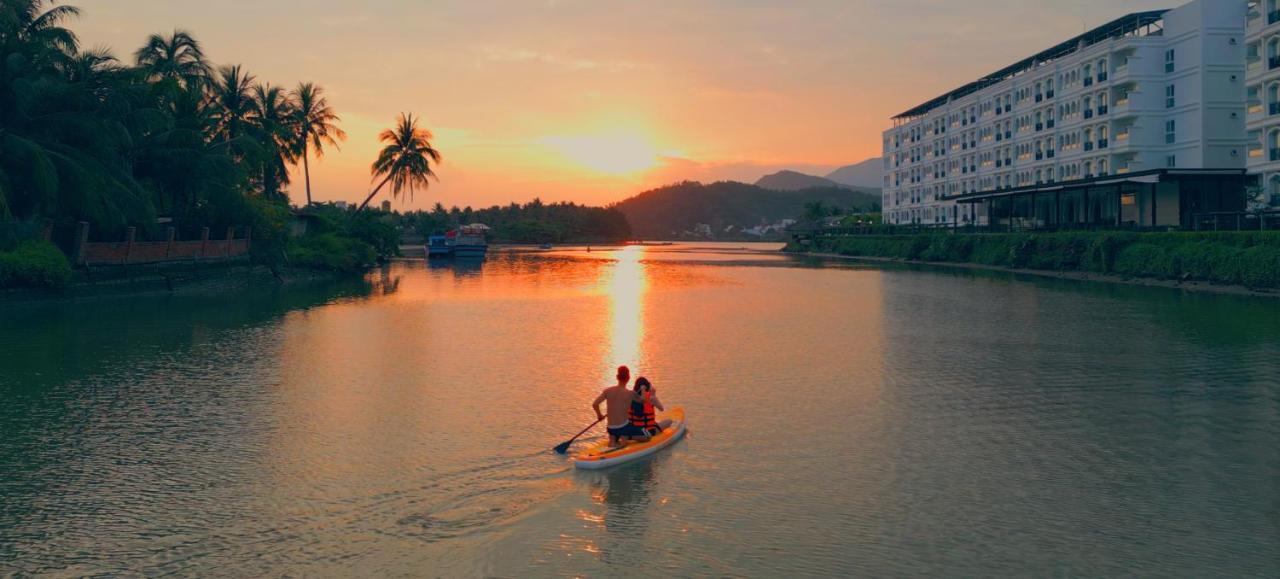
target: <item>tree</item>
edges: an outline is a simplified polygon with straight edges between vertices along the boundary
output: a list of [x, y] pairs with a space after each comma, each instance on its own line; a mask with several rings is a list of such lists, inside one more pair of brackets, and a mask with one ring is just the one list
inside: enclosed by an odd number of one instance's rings
[[253, 98], [251, 92], [255, 77], [243, 71], [240, 65], [230, 65], [219, 68], [211, 84], [210, 97], [215, 107], [216, 135], [228, 143], [243, 135], [251, 122], [254, 109]]
[[312, 204], [308, 156], [309, 149], [314, 149], [317, 158], [323, 158], [325, 144], [338, 148], [338, 141], [346, 139], [346, 133], [335, 124], [341, 119], [329, 105], [324, 95], [323, 88], [312, 83], [300, 83], [292, 94], [295, 105], [295, 123], [298, 129], [297, 138], [294, 148], [295, 153], [301, 156], [303, 163], [307, 205]]
[[121, 228], [127, 222], [155, 222], [148, 191], [133, 177], [127, 154], [132, 143], [127, 124], [133, 116], [129, 78], [106, 50], [80, 52], [75, 34], [60, 25], [80, 12], [73, 6], [52, 6], [43, 0], [0, 0], [0, 178], [1, 212], [23, 219], [45, 216], [61, 216], [68, 220], [89, 220], [109, 230]]
[[829, 212], [825, 205], [820, 201], [815, 201], [804, 204], [804, 216], [806, 220], [813, 221], [817, 221], [827, 216]]
[[279, 197], [281, 186], [289, 184], [288, 165], [296, 160], [295, 148], [298, 130], [294, 104], [280, 88], [265, 84], [258, 84], [253, 87], [250, 108], [252, 112], [251, 119], [255, 139], [261, 148], [260, 176], [263, 194], [269, 198]]
[[382, 188], [390, 181], [392, 188], [392, 194], [397, 197], [407, 189], [411, 199], [416, 187], [429, 188], [429, 178], [436, 177], [430, 163], [440, 163], [441, 155], [432, 145], [430, 141], [433, 137], [429, 130], [417, 128], [417, 121], [412, 114], [401, 113], [394, 128], [385, 130], [380, 134], [379, 139], [386, 144], [373, 164], [371, 171], [375, 179], [379, 176], [386, 176], [360, 205], [356, 211], [363, 210]]
[[198, 88], [210, 78], [211, 71], [200, 45], [191, 34], [183, 30], [175, 29], [169, 37], [158, 34], [151, 35], [143, 46], [134, 53], [135, 62], [149, 80], [159, 82], [174, 88]]

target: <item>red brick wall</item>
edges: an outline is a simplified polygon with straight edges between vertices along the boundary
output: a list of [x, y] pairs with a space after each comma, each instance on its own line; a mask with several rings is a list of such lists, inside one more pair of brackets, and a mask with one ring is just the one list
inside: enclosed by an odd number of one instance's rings
[[231, 241], [223, 240], [196, 241], [152, 242], [103, 242], [85, 243], [82, 252], [83, 263], [87, 265], [119, 265], [153, 263], [199, 259], [214, 259], [243, 256], [249, 253], [250, 241], [246, 239], [236, 239]]

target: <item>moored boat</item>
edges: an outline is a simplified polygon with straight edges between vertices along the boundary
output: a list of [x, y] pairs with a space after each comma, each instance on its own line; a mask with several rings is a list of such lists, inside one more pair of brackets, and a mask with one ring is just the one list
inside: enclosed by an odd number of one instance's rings
[[487, 252], [487, 242], [485, 237], [489, 227], [479, 223], [461, 226], [458, 230], [452, 232], [452, 253], [455, 258], [483, 259]]
[[442, 234], [433, 234], [428, 237], [428, 242], [426, 245], [426, 254], [428, 258], [439, 258], [448, 257], [452, 252], [452, 247], [448, 240], [447, 236]]

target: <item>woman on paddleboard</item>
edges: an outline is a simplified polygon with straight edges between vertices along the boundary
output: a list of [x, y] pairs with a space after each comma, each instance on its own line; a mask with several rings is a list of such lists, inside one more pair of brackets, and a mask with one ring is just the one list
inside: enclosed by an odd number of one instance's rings
[[644, 377], [639, 377], [635, 383], [634, 390], [639, 400], [633, 401], [630, 407], [629, 416], [632, 425], [641, 428], [650, 436], [655, 436], [662, 431], [662, 427], [656, 420], [656, 410], [666, 411], [659, 399], [650, 381]]

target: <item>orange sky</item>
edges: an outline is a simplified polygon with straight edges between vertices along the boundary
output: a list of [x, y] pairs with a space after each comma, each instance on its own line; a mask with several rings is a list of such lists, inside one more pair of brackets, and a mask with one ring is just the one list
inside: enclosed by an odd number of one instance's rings
[[[194, 32], [215, 64], [241, 63], [261, 80], [290, 87], [303, 80], [324, 85], [350, 139], [311, 168], [314, 198], [358, 200], [370, 189], [369, 167], [378, 148], [376, 136], [402, 110], [420, 115], [445, 157], [437, 184], [396, 208], [427, 207], [434, 203], [480, 206], [533, 199], [606, 204], [651, 187], [682, 179], [750, 181], [782, 167], [817, 173], [878, 155], [888, 116], [1126, 12], [1172, 6], [1152, 1], [942, 0], [649, 1], [561, 0], [492, 1], [336, 0], [73, 0], [85, 13], [73, 26], [85, 46], [107, 45], [124, 59], [151, 33], [182, 27]], [[295, 201], [303, 197], [300, 178], [290, 189]]]

